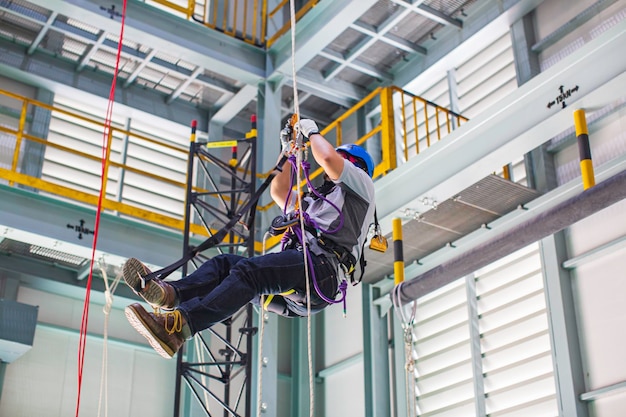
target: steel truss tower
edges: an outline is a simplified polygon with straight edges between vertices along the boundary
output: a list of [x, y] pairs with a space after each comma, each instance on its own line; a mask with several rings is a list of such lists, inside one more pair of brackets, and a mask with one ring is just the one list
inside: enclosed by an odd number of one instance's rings
[[[211, 253], [234, 253], [251, 257], [254, 253], [254, 224], [256, 209], [256, 150], [257, 142], [256, 117], [252, 116], [252, 128], [243, 139], [214, 142], [195, 142], [195, 120], [192, 128], [187, 177], [187, 195], [185, 221], [184, 255], [195, 250], [190, 244], [190, 231], [199, 224], [213, 237], [217, 231], [227, 230], [225, 237], [211, 247]], [[252, 341], [257, 329], [254, 324], [252, 306], [248, 305], [231, 317], [195, 335], [177, 355], [177, 373], [174, 417], [180, 416], [181, 408], [188, 410], [185, 416], [196, 410], [202, 410], [208, 416], [216, 416], [223, 412], [223, 416], [250, 416], [251, 410]], [[187, 275], [187, 267], [197, 268], [208, 259], [206, 252], [199, 252], [182, 268], [183, 276]], [[238, 217], [238, 221], [232, 226], [233, 220]]]

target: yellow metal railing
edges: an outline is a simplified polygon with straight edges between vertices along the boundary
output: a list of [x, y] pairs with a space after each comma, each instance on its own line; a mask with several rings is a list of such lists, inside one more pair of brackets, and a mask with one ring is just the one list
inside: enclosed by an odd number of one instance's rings
[[[367, 148], [377, 162], [374, 171], [374, 178], [384, 175], [396, 168], [398, 164], [396, 150], [400, 139], [400, 147], [404, 152], [404, 160], [410, 160], [409, 149], [414, 148], [417, 155], [421, 149], [429, 147], [432, 142], [440, 140], [469, 119], [443, 107], [394, 86], [377, 88], [323, 129], [320, 133], [327, 139], [336, 146], [346, 143], [354, 143]], [[368, 109], [375, 109], [374, 113], [379, 114], [378, 119], [361, 135], [355, 127], [359, 125], [360, 112], [364, 113]], [[311, 178], [315, 178], [322, 173], [323, 169], [319, 168], [311, 174]], [[351, 134], [348, 138], [345, 132], [346, 124]], [[376, 145], [370, 145], [373, 138]], [[399, 119], [401, 126], [395, 124]], [[401, 138], [395, 138], [399, 132]]]
[[[219, 31], [248, 43], [269, 48], [278, 38], [288, 32], [291, 26], [289, 0], [283, 0], [273, 9], [268, 11], [267, 0], [223, 0], [219, 1], [211, 0], [147, 0], [146, 3], [164, 10], [188, 20], [192, 20], [202, 24], [207, 27]], [[296, 11], [296, 20], [298, 20], [317, 4], [320, 0], [309, 0]]]
[[[107, 187], [112, 182], [111, 169], [122, 170], [146, 181], [152, 181], [167, 186], [178, 188], [184, 193], [186, 181], [179, 181], [124, 163], [112, 159], [111, 150], [114, 146], [109, 146], [102, 162], [101, 148], [93, 152], [87, 152], [26, 133], [30, 130], [27, 121], [30, 112], [37, 108], [49, 112], [69, 123], [104, 132], [104, 122], [99, 120], [15, 94], [0, 90], [0, 98], [5, 108], [20, 109], [17, 126], [11, 125], [10, 120], [15, 120], [15, 115], [3, 116], [4, 121], [0, 125], [0, 133], [4, 142], [11, 137], [15, 138], [14, 146], [5, 148], [0, 155], [2, 161], [11, 160], [8, 168], [0, 166], [0, 178], [5, 179], [10, 186], [17, 184], [33, 188], [46, 194], [93, 206], [98, 206], [99, 194], [89, 190], [87, 186], [69, 184], [65, 181], [52, 178], [33, 177], [22, 172], [19, 161], [25, 156], [21, 154], [26, 141], [43, 146], [46, 153], [55, 152], [63, 155], [63, 159], [77, 161], [89, 172], [101, 172], [102, 189], [106, 191], [103, 195], [102, 206], [104, 210], [112, 211], [158, 225], [179, 230], [185, 229], [183, 216], [174, 216], [144, 207], [123, 202], [122, 196], [117, 196], [117, 192]], [[165, 141], [138, 134], [112, 125], [107, 134], [107, 143], [113, 143], [114, 138], [127, 137], [137, 144], [153, 148], [158, 147], [172, 154], [178, 154], [180, 158], [187, 158], [188, 148], [177, 146]], [[203, 227], [199, 225], [192, 225], [191, 232], [207, 235]]]
[[[20, 184], [53, 196], [96, 207], [99, 199], [97, 188], [55, 179], [52, 175], [36, 177], [23, 172], [19, 162], [24, 158], [23, 143], [39, 144], [47, 154], [59, 154], [56, 158], [65, 161], [76, 160], [76, 167], [91, 174], [91, 179], [102, 176], [102, 186], [105, 191], [102, 206], [104, 210], [142, 220], [146, 222], [180, 231], [184, 230], [185, 169], [189, 148], [174, 142], [127, 130], [114, 125], [107, 132], [108, 142], [116, 146], [108, 146], [101, 175], [102, 147], [92, 145], [81, 149], [60, 141], [32, 135], [28, 120], [35, 108], [49, 112], [55, 119], [82, 128], [88, 127], [91, 134], [104, 132], [104, 121], [8, 92], [0, 91], [0, 134], [0, 179], [4, 179], [10, 186]], [[346, 143], [356, 143], [368, 149], [375, 161], [374, 178], [385, 175], [397, 167], [399, 161], [396, 150], [401, 148], [403, 159], [407, 160], [432, 143], [442, 138], [468, 119], [433, 103], [394, 87], [379, 87], [323, 129], [321, 133], [336, 146]], [[150, 207], [124, 195], [127, 186], [124, 174], [135, 176], [134, 183], [147, 183], [146, 188], [179, 195], [180, 215]], [[156, 149], [174, 159], [179, 166], [176, 175], [167, 174], [166, 162], [151, 166], [137, 158], [122, 159], [119, 150], [122, 138], [127, 138], [127, 142], [145, 149]], [[191, 224], [191, 233], [208, 236], [203, 225]], [[322, 168], [316, 167], [309, 177], [313, 179], [322, 174]], [[263, 212], [275, 206], [271, 203], [258, 209]], [[258, 241], [255, 248], [259, 251], [263, 249]], [[194, 187], [194, 191], [205, 192], [201, 189]], [[263, 179], [268, 173], [257, 175]], [[6, 146], [7, 138], [13, 142]]]
[[402, 141], [402, 147], [405, 162], [410, 158], [409, 151], [413, 148], [413, 154], [419, 154], [420, 150], [431, 146], [432, 141], [437, 141], [468, 120], [467, 118], [420, 97], [404, 91], [396, 86], [390, 88], [397, 103], [398, 110], [396, 115], [399, 119], [401, 123]]

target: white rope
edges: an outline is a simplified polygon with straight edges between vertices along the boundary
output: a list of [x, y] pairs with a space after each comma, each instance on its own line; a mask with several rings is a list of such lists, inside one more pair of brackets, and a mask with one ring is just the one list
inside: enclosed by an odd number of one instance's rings
[[[258, 385], [257, 394], [257, 416], [260, 417], [263, 411], [262, 392], [262, 382], [263, 356], [263, 344], [265, 325], [265, 316], [264, 307], [265, 299], [264, 295], [260, 295], [260, 299], [259, 324], [259, 341], [257, 362], [258, 364], [257, 387]], [[265, 255], [266, 247], [266, 240], [270, 236], [269, 232], [265, 232], [262, 244], [262, 255]]]
[[109, 319], [113, 301], [113, 294], [122, 277], [121, 273], [117, 275], [110, 287], [105, 268], [100, 261], [98, 264], [103, 278], [106, 289], [104, 293], [105, 297], [105, 304], [103, 308], [104, 316], [103, 342], [102, 365], [100, 391], [98, 409], [98, 417], [100, 417], [103, 406], [104, 406], [104, 417], [108, 417], [108, 335]]
[[[310, 297], [311, 291], [310, 286], [309, 267], [307, 253], [307, 242], [304, 221], [304, 216], [300, 216], [300, 226], [303, 236], [302, 241], [305, 271], [306, 283], [307, 315], [307, 340], [308, 362], [309, 389], [310, 393], [309, 414], [310, 417], [314, 417], [314, 396], [313, 373], [312, 344], [311, 327], [311, 312]], [[301, 140], [301, 135], [299, 135], [299, 121], [300, 117], [295, 58], [296, 16], [294, 0], [290, 0], [291, 38], [292, 73], [294, 113], [298, 116], [295, 124], [294, 122], [294, 128], [296, 136], [296, 140]], [[300, 142], [297, 147], [298, 151], [296, 156], [297, 176], [297, 194], [298, 208], [302, 207], [300, 188], [301, 190], [301, 179], [302, 147]]]
[[[296, 19], [295, 4], [294, 0], [290, 0], [291, 38], [291, 45], [292, 67], [292, 79], [294, 99], [293, 98], [294, 108], [294, 112], [298, 117], [299, 122], [300, 111], [299, 113], [299, 102], [297, 84], [296, 75], [295, 52]], [[294, 128], [299, 129], [299, 126], [296, 122]]]
[[412, 326], [415, 320], [417, 304], [415, 299], [412, 304], [412, 308], [410, 316], [405, 316], [405, 306], [403, 306], [401, 301], [400, 290], [402, 283], [400, 283], [393, 288], [391, 296], [394, 309], [401, 319], [403, 326]]
[[402, 323], [403, 335], [405, 351], [405, 395], [407, 412], [410, 417], [414, 412], [417, 417], [417, 408], [415, 388], [415, 379], [414, 375], [415, 365], [415, 361], [413, 357], [413, 333], [412, 331], [416, 316], [417, 301], [413, 300], [410, 316], [405, 315], [405, 308], [402, 304], [400, 293], [402, 282], [393, 288], [391, 296], [394, 309], [400, 318]]
[[265, 315], [264, 309], [264, 305], [265, 297], [261, 294], [260, 301], [260, 305], [261, 307], [259, 313], [259, 339], [258, 356], [257, 361], [258, 365], [257, 386], [258, 386], [257, 395], [257, 416], [261, 417], [263, 411], [262, 392], [262, 387], [263, 349], [263, 342]]

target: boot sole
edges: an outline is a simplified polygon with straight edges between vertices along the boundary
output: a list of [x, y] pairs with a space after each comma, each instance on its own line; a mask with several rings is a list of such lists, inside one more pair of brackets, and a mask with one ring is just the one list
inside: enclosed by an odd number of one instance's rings
[[137, 310], [143, 307], [137, 307], [133, 305], [125, 307], [125, 314], [129, 323], [138, 333], [145, 337], [153, 349], [161, 356], [167, 359], [172, 358], [176, 352], [163, 342], [151, 332], [147, 322], [142, 316], [142, 311]]
[[165, 297], [161, 289], [158, 285], [150, 285], [146, 288], [138, 290], [135, 288], [141, 288], [141, 280], [140, 276], [143, 277], [151, 272], [138, 260], [134, 258], [129, 258], [125, 264], [123, 270], [123, 277], [128, 286], [132, 289], [149, 304], [154, 307], [162, 307], [163, 303]]

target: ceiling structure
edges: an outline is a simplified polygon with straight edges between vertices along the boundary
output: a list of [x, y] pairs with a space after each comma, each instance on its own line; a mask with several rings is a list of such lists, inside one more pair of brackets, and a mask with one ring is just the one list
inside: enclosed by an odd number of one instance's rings
[[[380, 85], [396, 85], [410, 91], [428, 70], [464, 42], [481, 43], [480, 37], [471, 37], [496, 21], [507, 26], [539, 5], [541, 0], [323, 0], [297, 23], [294, 55], [288, 33], [265, 50], [137, 1], [128, 2], [120, 67], [117, 103], [186, 125], [192, 117], [208, 128], [210, 122], [236, 134], [248, 131], [250, 115], [256, 112], [262, 83], [271, 82], [280, 86], [281, 117], [293, 112], [292, 65], [295, 69], [301, 114], [325, 125]], [[0, 74], [65, 95], [87, 94], [107, 100], [118, 46], [120, 19], [111, 9], [121, 10], [120, 0], [0, 0]], [[555, 96], [550, 74], [541, 74], [527, 89], [516, 92], [507, 111], [490, 115], [459, 135], [453, 134], [431, 157], [403, 167], [377, 182], [377, 208], [385, 234], [391, 231], [390, 218], [428, 191], [443, 203], [457, 203], [447, 199], [481, 181], [490, 171], [484, 167], [502, 166], [562, 131], [565, 116], [541, 112], [534, 106], [541, 86], [549, 93], [544, 102]], [[172, 235], [154, 237], [134, 232], [130, 241], [120, 241], [120, 236], [127, 236], [129, 226], [106, 218], [109, 233], [98, 238], [102, 253], [144, 250], [142, 259], [157, 266], [176, 260], [182, 243]], [[43, 219], [31, 212], [30, 229], [45, 231], [47, 236], [56, 235], [71, 208], [50, 208]], [[577, 82], [576, 75], [595, 67], [611, 50], [610, 44], [578, 66], [560, 70], [561, 82]], [[478, 148], [469, 146], [496, 124], [510, 127], [495, 140]], [[26, 216], [13, 209], [33, 204], [28, 196], [20, 195], [12, 202], [0, 202], [4, 215]], [[613, 58], [597, 77], [595, 89], [619, 73], [622, 63]], [[38, 242], [5, 234], [0, 249], [9, 248], [17, 255], [25, 251], [20, 242], [28, 241], [35, 247]], [[84, 256], [59, 262], [74, 271], [74, 277], [85, 277]], [[416, 185], [413, 180], [420, 170], [438, 174]], [[141, 241], [162, 242], [160, 252], [141, 247]], [[390, 254], [378, 258], [372, 253], [374, 264], [388, 265]], [[22, 265], [17, 256], [12, 260], [14, 270], [33, 269]], [[588, 96], [600, 103], [608, 93], [601, 91]], [[608, 91], [621, 91], [622, 76]], [[525, 118], [518, 118], [512, 108], [524, 109]], [[154, 254], [171, 253], [172, 259], [155, 258]], [[410, 221], [415, 228], [424, 228], [427, 223]], [[389, 268], [374, 268], [375, 274], [385, 274]], [[412, 188], [408, 194], [394, 191]], [[64, 276], [56, 280], [70, 283]], [[33, 275], [46, 276], [44, 270]], [[449, 162], [441, 167], [441, 159]]]
[[[457, 0], [337, 0], [320, 2], [298, 22], [295, 61], [301, 113], [326, 125], [377, 86], [397, 84], [399, 79], [414, 79], [419, 73], [419, 63], [442, 53], [442, 43], [452, 34], [461, 40], [489, 22], [484, 19], [486, 9], [500, 10], [497, 15], [529, 1]], [[127, 104], [132, 105], [132, 94], [152, 100], [152, 107], [168, 107], [169, 111], [150, 108], [156, 114], [185, 114], [175, 109], [192, 107], [206, 111], [221, 124], [247, 129], [248, 117], [256, 111], [257, 85], [264, 80], [292, 80], [292, 68], [290, 37], [288, 32], [268, 50], [242, 42], [192, 21], [183, 21], [178, 17], [141, 2], [128, 2], [119, 75], [121, 89], [128, 95]], [[108, 93], [103, 80], [109, 80], [114, 70], [121, 23], [121, 1], [83, 0], [1, 0], [0, 5], [0, 48], [4, 57], [0, 63], [35, 77], [42, 83], [54, 84], [53, 92], [64, 86], [78, 88], [100, 96]], [[293, 90], [291, 81], [282, 86], [282, 110], [285, 115], [293, 111]], [[448, 51], [453, 45], [443, 45]]]
[[[289, 32], [277, 40], [269, 50], [238, 40], [193, 21], [187, 21], [143, 2], [129, 1], [127, 6], [118, 76], [119, 103], [187, 125], [190, 118], [223, 126], [234, 134], [248, 131], [250, 115], [256, 113], [260, 83], [268, 81], [280, 83], [281, 115], [286, 116], [293, 111], [293, 66], [295, 66], [301, 115], [315, 119], [322, 125], [327, 124], [378, 86], [395, 84], [400, 73], [407, 80], [413, 80], [433, 49], [439, 55], [454, 48], [457, 44], [438, 46], [452, 36], [462, 35], [456, 44], [488, 23], [484, 10], [499, 10], [492, 18], [521, 5], [530, 9], [537, 1], [510, 1], [501, 9], [494, 0], [377, 0], [335, 0], [320, 2], [296, 24], [296, 40], [294, 60]], [[0, 0], [0, 69], [11, 77], [70, 97], [83, 92], [108, 99], [111, 78], [115, 69], [121, 26], [122, 1], [84, 0]], [[80, 284], [85, 276], [85, 256], [64, 256], [62, 246], [55, 243], [56, 251], [42, 247], [57, 268], [74, 270]], [[43, 261], [41, 256], [24, 249], [24, 243], [38, 249], [38, 240], [13, 236], [5, 234], [2, 249], [13, 254], [12, 263], [21, 257]], [[109, 245], [107, 237], [100, 237], [99, 247], [105, 254]], [[47, 223], [63, 223], [54, 216]], [[168, 236], [166, 245], [176, 246]], [[39, 230], [52, 228], [42, 223]], [[110, 224], [107, 230], [120, 230]], [[68, 250], [77, 255], [77, 247]]]

